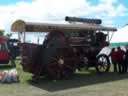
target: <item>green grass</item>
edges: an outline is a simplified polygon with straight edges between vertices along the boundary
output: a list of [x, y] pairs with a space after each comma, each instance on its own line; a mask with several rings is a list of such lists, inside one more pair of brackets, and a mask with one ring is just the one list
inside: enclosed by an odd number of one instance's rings
[[[75, 76], [70, 77], [70, 79], [66, 80], [58, 80], [56, 81], [50, 80], [46, 78], [40, 79], [38, 83], [35, 83], [31, 82], [31, 78], [32, 74], [25, 72], [24, 73], [20, 64], [19, 65], [20, 61], [16, 61], [17, 64], [16, 69], [17, 69], [20, 76], [20, 83], [4, 84], [0, 84], [0, 96], [39, 96], [128, 96], [128, 91], [127, 93], [128, 85], [128, 74], [122, 74], [114, 73], [112, 72], [113, 68], [109, 73], [101, 74], [97, 74], [95, 70], [95, 68], [90, 68], [89, 71], [85, 71], [84, 69], [80, 72], [75, 72], [77, 73], [73, 75]], [[4, 67], [0, 67], [0, 70], [10, 69], [13, 67], [7, 66], [2, 66]], [[126, 94], [127, 95], [122, 95], [122, 94]]]
[[[108, 82], [110, 78], [111, 81], [112, 77], [114, 77], [113, 80], [117, 75], [119, 73], [114, 73], [112, 72], [113, 68], [111, 66], [111, 69], [109, 73], [103, 74], [97, 74], [95, 69], [93, 66], [91, 69], [90, 67], [88, 71], [85, 71], [85, 69], [83, 69], [80, 71], [76, 71], [76, 72], [73, 76], [68, 79], [72, 81], [79, 79], [87, 79], [83, 81], [86, 81], [92, 79], [90, 78], [96, 79], [95, 82], [96, 80], [97, 82], [97, 78], [101, 78], [99, 79], [104, 80], [104, 79], [107, 75], [108, 79], [107, 78]], [[16, 62], [16, 68], [20, 77], [20, 83], [23, 84], [30, 84], [32, 79], [31, 76], [32, 78], [32, 74], [27, 72], [24, 72], [21, 65], [20, 66], [20, 61], [18, 60], [14, 61]], [[9, 64], [10, 65], [4, 65], [0, 66], [0, 71], [7, 70], [15, 68], [13, 67]], [[41, 79], [38, 81], [44, 84], [43, 82], [47, 82], [46, 81], [50, 82], [53, 81], [46, 78], [42, 78], [44, 79]], [[58, 84], [60, 82], [64, 83], [66, 81], [64, 80], [57, 80]], [[120, 78], [119, 76], [118, 78]], [[84, 77], [86, 78], [83, 78]]]
[[31, 80], [31, 76], [33, 75], [27, 72], [24, 72], [21, 65], [20, 66], [20, 61], [15, 61], [17, 62], [16, 67], [17, 70], [19, 74], [20, 78], [20, 82], [22, 83], [26, 83], [27, 85], [27, 82], [25, 81]]
[[20, 65], [20, 61], [18, 60], [14, 61], [16, 62], [16, 67], [14, 67], [9, 63], [10, 64], [6, 64], [0, 65], [0, 71], [9, 70], [15, 68], [16, 68], [20, 77], [20, 81], [21, 83], [25, 83], [28, 84], [26, 81], [31, 79], [32, 74], [25, 72], [22, 70], [22, 66]]

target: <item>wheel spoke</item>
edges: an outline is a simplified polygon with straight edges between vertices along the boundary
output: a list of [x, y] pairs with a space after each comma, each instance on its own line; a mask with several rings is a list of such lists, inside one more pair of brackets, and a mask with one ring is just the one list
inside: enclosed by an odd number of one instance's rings
[[59, 51], [56, 55], [57, 56], [51, 57], [50, 57], [52, 62], [51, 62], [50, 66], [53, 66], [51, 65], [52, 63], [54, 67], [52, 68], [53, 67], [49, 68], [51, 76], [52, 74], [53, 76], [51, 77], [54, 77], [56, 79], [68, 78], [72, 75], [70, 74], [73, 74], [76, 66], [75, 65], [74, 63], [73, 66], [71, 62], [76, 60], [74, 59], [68, 59], [70, 58], [74, 58], [72, 57], [67, 57], [69, 56], [64, 53]]

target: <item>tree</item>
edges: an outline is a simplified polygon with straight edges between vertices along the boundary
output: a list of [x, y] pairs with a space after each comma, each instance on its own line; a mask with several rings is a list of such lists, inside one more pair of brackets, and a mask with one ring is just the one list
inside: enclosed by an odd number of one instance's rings
[[5, 31], [4, 30], [0, 30], [0, 36], [3, 36]]
[[12, 35], [12, 33], [7, 33], [6, 36], [9, 40]]

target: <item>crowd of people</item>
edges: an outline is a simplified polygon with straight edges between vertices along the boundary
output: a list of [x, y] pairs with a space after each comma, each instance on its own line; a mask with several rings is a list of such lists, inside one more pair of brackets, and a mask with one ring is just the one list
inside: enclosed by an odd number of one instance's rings
[[118, 48], [112, 48], [111, 54], [110, 54], [113, 66], [114, 70], [114, 72], [124, 73], [128, 72], [128, 47], [126, 47], [126, 51], [125, 52], [122, 48], [121, 50], [121, 47], [116, 47]]

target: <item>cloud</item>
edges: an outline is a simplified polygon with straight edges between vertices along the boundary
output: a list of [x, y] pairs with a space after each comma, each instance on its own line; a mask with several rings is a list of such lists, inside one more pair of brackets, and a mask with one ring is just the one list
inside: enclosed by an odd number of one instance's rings
[[99, 2], [105, 4], [103, 3], [110, 5], [117, 2], [117, 0], [99, 0]]
[[[20, 2], [17, 2], [16, 5], [0, 6], [0, 11], [1, 15], [0, 16], [0, 20], [3, 25], [5, 29], [9, 31], [10, 29], [10, 25], [17, 19], [21, 19], [29, 21], [41, 21], [39, 22], [48, 21], [63, 21], [66, 15], [67, 16], [74, 16], [85, 17], [98, 18], [102, 18], [106, 23], [104, 24], [113, 25], [114, 23], [113, 18], [117, 16], [123, 16], [127, 15], [126, 12], [127, 8], [122, 5], [123, 4], [118, 4], [117, 5], [118, 1], [116, 0], [99, 0], [99, 3], [96, 5], [91, 5], [91, 1], [89, 0], [34, 0], [30, 3], [29, 1], [29, 3], [24, 1]], [[116, 7], [114, 4], [117, 4]]]

